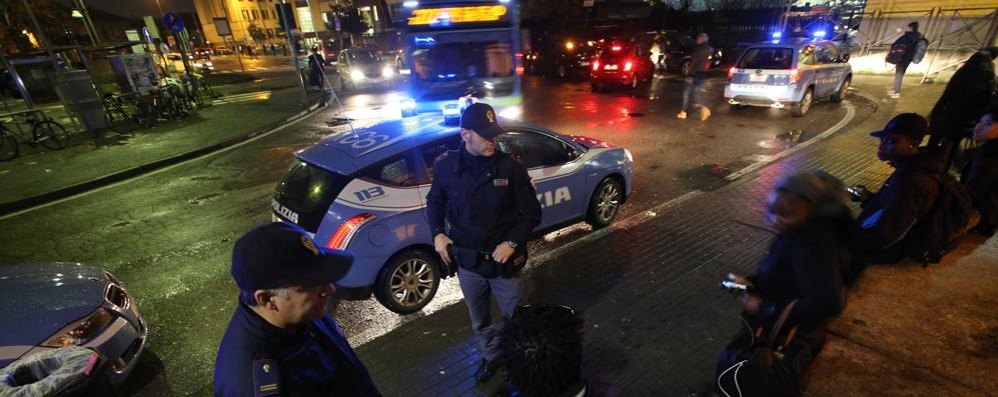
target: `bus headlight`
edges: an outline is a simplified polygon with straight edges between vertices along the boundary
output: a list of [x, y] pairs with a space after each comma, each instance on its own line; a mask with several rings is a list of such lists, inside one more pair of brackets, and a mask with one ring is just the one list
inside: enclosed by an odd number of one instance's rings
[[362, 71], [358, 69], [352, 69], [350, 72], [351, 79], [355, 81], [359, 81], [364, 79], [364, 75]]
[[389, 66], [385, 66], [382, 70], [382, 77], [388, 79], [386, 78], [391, 78], [394, 74], [394, 70], [390, 67]]

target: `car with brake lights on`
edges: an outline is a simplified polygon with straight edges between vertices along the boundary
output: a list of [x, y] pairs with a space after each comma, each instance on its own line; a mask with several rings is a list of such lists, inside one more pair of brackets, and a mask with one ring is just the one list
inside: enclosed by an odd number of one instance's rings
[[795, 41], [781, 42], [778, 34], [774, 34], [774, 41], [750, 45], [742, 52], [734, 66], [729, 70], [727, 83], [724, 90], [724, 99], [735, 109], [747, 106], [757, 106], [791, 110], [794, 116], [800, 117], [806, 114], [817, 99], [828, 98], [833, 102], [841, 102], [845, 97], [851, 82], [852, 72], [848, 54], [843, 54], [835, 43], [830, 41], [801, 39]]
[[93, 349], [109, 361], [107, 377], [114, 384], [121, 384], [135, 367], [144, 348], [148, 329], [144, 320], [140, 317], [134, 300], [113, 275], [96, 267], [79, 263], [63, 263], [58, 262], [0, 266], [0, 298], [4, 308], [0, 313], [0, 321], [5, 329], [0, 335], [0, 368], [6, 367], [18, 360], [40, 352], [70, 346], [81, 346]]
[[631, 43], [613, 42], [602, 49], [597, 57], [593, 60], [590, 78], [592, 91], [597, 92], [608, 86], [629, 87], [635, 90], [641, 83], [652, 80], [654, 72], [654, 65], [647, 50]]
[[336, 59], [336, 71], [344, 88], [350, 91], [372, 87], [388, 88], [394, 83], [396, 76], [396, 70], [393, 60], [389, 61], [384, 60], [378, 50], [373, 48], [348, 48], [339, 52]]
[[[338, 284], [342, 297], [365, 300], [372, 294], [389, 310], [402, 314], [418, 311], [433, 298], [440, 283], [441, 263], [433, 247], [433, 238], [425, 217], [426, 196], [430, 188], [435, 160], [445, 152], [463, 148], [456, 118], [421, 112], [414, 116], [382, 121], [370, 126], [337, 133], [297, 153], [288, 170], [275, 187], [271, 203], [274, 220], [294, 223], [313, 234], [315, 240], [331, 248], [349, 250], [356, 258], [349, 272]], [[537, 189], [537, 197], [543, 208], [542, 224], [534, 232], [541, 233], [583, 221], [596, 228], [607, 226], [614, 220], [632, 189], [633, 159], [629, 151], [598, 140], [579, 136], [566, 136], [538, 126], [505, 120], [501, 123], [509, 132], [496, 138], [499, 149], [524, 163]]]

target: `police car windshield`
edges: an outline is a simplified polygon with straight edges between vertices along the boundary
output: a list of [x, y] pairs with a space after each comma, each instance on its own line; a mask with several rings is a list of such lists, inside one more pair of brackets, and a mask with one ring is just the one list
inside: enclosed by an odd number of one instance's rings
[[313, 233], [317, 230], [327, 209], [351, 179], [349, 177], [334, 173], [299, 160], [295, 160], [275, 188], [274, 197], [276, 204], [284, 208], [275, 206], [275, 210], [284, 218], [295, 223]]
[[764, 47], [762, 48], [752, 48], [748, 49], [738, 62], [737, 68], [744, 69], [791, 69], [793, 53], [793, 49], [789, 48], [775, 47]]

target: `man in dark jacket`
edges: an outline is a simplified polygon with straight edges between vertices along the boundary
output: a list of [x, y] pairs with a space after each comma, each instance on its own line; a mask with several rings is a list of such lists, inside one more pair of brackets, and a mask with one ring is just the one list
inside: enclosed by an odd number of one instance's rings
[[434, 238], [435, 250], [449, 267], [456, 262], [459, 281], [483, 358], [475, 375], [478, 382], [485, 383], [498, 368], [498, 330], [493, 326], [490, 297], [494, 295], [504, 316], [511, 317], [520, 300], [522, 284], [519, 274], [527, 259], [526, 245], [541, 218], [541, 208], [529, 176], [524, 166], [498, 149], [495, 138], [506, 131], [498, 124], [494, 109], [485, 103], [475, 103], [463, 111], [460, 123], [463, 146], [456, 151], [447, 152], [434, 163], [432, 185], [427, 197], [426, 215]]
[[239, 239], [233, 250], [231, 272], [240, 291], [238, 306], [221, 341], [217, 355], [214, 374], [214, 395], [219, 396], [380, 396], [367, 370], [355, 354], [336, 323], [327, 312], [327, 300], [335, 291], [333, 283], [346, 274], [354, 258], [346, 251], [328, 250], [314, 243], [304, 230], [282, 221], [257, 227]]
[[920, 24], [916, 21], [908, 24], [904, 29], [904, 33], [892, 45], [892, 49], [900, 45], [904, 46], [906, 50], [902, 57], [895, 65], [895, 76], [893, 84], [893, 91], [890, 97], [896, 99], [900, 97], [902, 81], [907, 68], [913, 60], [918, 42], [922, 37], [918, 30]]
[[976, 149], [961, 175], [964, 184], [972, 197], [974, 206], [981, 214], [981, 220], [977, 227], [972, 231], [989, 236], [994, 235], [998, 222], [998, 107], [992, 107], [982, 116], [973, 131], [973, 139], [983, 143]]
[[[800, 382], [808, 365], [819, 352], [823, 342], [827, 322], [839, 314], [844, 306], [844, 273], [848, 272], [853, 260], [855, 223], [845, 202], [847, 198], [842, 183], [826, 173], [819, 171], [794, 175], [781, 181], [768, 204], [768, 218], [777, 235], [768, 254], [759, 265], [755, 275], [746, 278], [730, 274], [729, 279], [749, 288], [743, 296], [745, 327], [738, 333], [719, 355], [717, 368], [718, 384], [722, 392], [738, 389], [746, 395], [771, 396], [797, 395]], [[769, 366], [761, 361], [759, 354], [765, 347], [779, 352]], [[751, 360], [746, 369], [738, 368], [744, 360]]]
[[[683, 95], [683, 101], [681, 110], [677, 117], [684, 120], [687, 116], [687, 110], [692, 110], [699, 107], [701, 121], [705, 120], [711, 116], [710, 109], [702, 102], [702, 90], [709, 71], [710, 63], [710, 56], [713, 51], [708, 42], [709, 38], [707, 33], [698, 33], [696, 40], [696, 45], [692, 52], [689, 69], [690, 75], [685, 77], [686, 86]], [[693, 107], [690, 109], [691, 99]]]
[[982, 113], [989, 107], [991, 99], [995, 92], [995, 76], [993, 60], [998, 55], [998, 51], [992, 52], [987, 49], [982, 49], [971, 56], [954, 74], [949, 81], [943, 93], [933, 108], [929, 118], [929, 129], [930, 133], [929, 146], [937, 146], [941, 143], [949, 144], [951, 149], [947, 163], [952, 164], [954, 155], [962, 139], [968, 138]]
[[309, 78], [309, 84], [316, 87], [320, 90], [322, 90], [325, 79], [325, 60], [322, 54], [318, 53], [318, 47], [313, 47], [311, 53], [308, 58], [308, 63], [310, 71]]
[[939, 183], [936, 176], [945, 171], [945, 157], [941, 151], [930, 148], [918, 148], [927, 130], [927, 122], [923, 117], [914, 113], [904, 113], [893, 118], [884, 129], [870, 134], [880, 140], [877, 154], [879, 159], [887, 162], [896, 169], [878, 192], [872, 193], [857, 185], [854, 200], [862, 201], [862, 210], [858, 218], [860, 247], [869, 263], [894, 263], [904, 256], [905, 239], [913, 226], [930, 211], [939, 193]]

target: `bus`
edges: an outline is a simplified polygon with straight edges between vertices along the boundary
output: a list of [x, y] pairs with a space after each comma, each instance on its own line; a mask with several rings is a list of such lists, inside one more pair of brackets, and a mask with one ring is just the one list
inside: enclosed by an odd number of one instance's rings
[[459, 98], [472, 97], [492, 105], [502, 117], [518, 119], [522, 101], [521, 90], [522, 61], [519, 34], [519, 17], [515, 0], [421, 0], [404, 2], [405, 17], [401, 22], [405, 64], [409, 70], [408, 98], [404, 99], [402, 105], [403, 117], [422, 112], [443, 112], [445, 116], [459, 114]]

